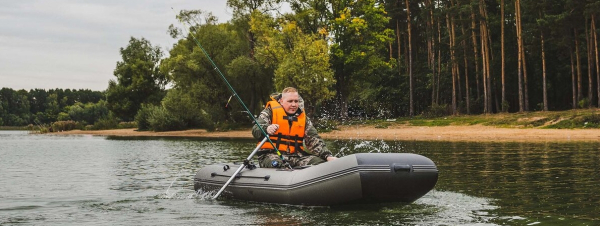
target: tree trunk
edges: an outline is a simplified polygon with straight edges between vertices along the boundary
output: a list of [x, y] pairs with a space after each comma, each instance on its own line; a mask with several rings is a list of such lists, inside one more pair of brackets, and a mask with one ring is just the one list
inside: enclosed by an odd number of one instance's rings
[[593, 80], [592, 69], [593, 71], [592, 54], [591, 50], [593, 47], [592, 48], [591, 37], [591, 31], [588, 31], [588, 25], [587, 21], [585, 22], [586, 34], [587, 51], [588, 69], [588, 108], [592, 108], [593, 98]]
[[527, 67], [525, 53], [523, 38], [522, 21], [522, 17], [520, 4], [520, 0], [517, 0], [516, 6], [517, 8], [516, 14], [519, 20], [517, 24], [519, 32], [520, 45], [521, 51], [520, 51], [522, 63], [522, 68], [523, 88], [523, 93], [524, 111], [529, 111], [528, 85], [527, 74]]
[[[523, 40], [521, 44], [522, 52], [521, 50], [522, 58], [523, 79], [523, 83], [524, 103], [524, 109], [525, 111], [529, 111], [529, 107], [528, 88], [528, 77], [526, 60], [525, 53], [524, 45]], [[521, 39], [523, 38], [522, 33], [522, 29], [521, 31]], [[521, 15], [519, 12], [519, 17], [521, 17]], [[522, 28], [522, 27], [520, 28], [521, 30]]]
[[[465, 40], [462, 40], [461, 45], [462, 43], [463, 49], [464, 66], [465, 80], [465, 90], [466, 106], [466, 110], [467, 114], [470, 114], [470, 92], [469, 87], [468, 64], [467, 49], [467, 45]], [[466, 35], [466, 31], [463, 23], [461, 23], [461, 27], [462, 35], [464, 36]], [[460, 20], [463, 21], [463, 19], [461, 16]]]
[[474, 54], [475, 68], [475, 74], [477, 90], [477, 98], [481, 97], [480, 87], [479, 80], [479, 57], [477, 41], [476, 34], [475, 29], [476, 31], [475, 11], [475, 10], [472, 6], [471, 9], [471, 26], [472, 38]]
[[544, 111], [548, 111], [547, 91], [546, 67], [545, 53], [544, 44], [544, 35], [542, 30], [541, 32], [541, 37], [540, 35], [541, 41], [541, 52], [542, 61], [543, 81], [543, 109]]
[[515, 8], [516, 30], [517, 35], [518, 55], [518, 69], [517, 73], [518, 77], [519, 109], [519, 112], [524, 112], [523, 92], [522, 75], [522, 55], [521, 51], [522, 51], [521, 45], [522, 45], [521, 39], [520, 26], [519, 27], [520, 22], [519, 13], [518, 15], [520, 4], [520, 0], [516, 0], [515, 4]]
[[569, 49], [570, 55], [571, 68], [572, 82], [572, 108], [575, 109], [577, 108], [577, 95], [576, 80], [574, 63], [573, 54], [572, 48]]
[[451, 23], [452, 37], [453, 57], [454, 57], [452, 65], [454, 66], [456, 81], [457, 88], [456, 103], [456, 110], [455, 114], [458, 114], [460, 109], [458, 109], [458, 105], [462, 96], [462, 90], [460, 77], [460, 73], [457, 53], [456, 49], [457, 45], [456, 40], [456, 26], [454, 17], [453, 15], [450, 19]]
[[492, 113], [492, 97], [491, 93], [492, 89], [491, 84], [490, 56], [490, 49], [489, 45], [490, 45], [488, 36], [489, 36], [488, 32], [487, 23], [487, 16], [485, 8], [485, 2], [482, 0], [480, 0], [479, 9], [480, 7], [480, 13], [484, 19], [480, 21], [481, 44], [482, 50], [482, 63], [483, 67], [482, 70], [483, 74], [484, 90], [484, 106], [485, 104], [484, 111], [486, 113]]
[[[426, 37], [427, 47], [427, 65], [430, 69], [432, 66], [432, 43], [430, 37], [432, 33], [432, 27], [430, 18], [428, 18], [425, 20], [426, 24], [426, 33], [425, 31], [427, 38]], [[431, 5], [431, 0], [425, 0], [425, 9], [428, 10], [430, 9]]]
[[409, 114], [411, 117], [414, 116], [413, 92], [413, 84], [412, 63], [412, 56], [411, 27], [411, 18], [410, 11], [409, 0], [405, 0], [407, 13], [407, 19], [408, 41], [408, 50], [409, 66], [408, 64], [409, 72], [409, 103]]
[[[430, 0], [429, 2], [429, 8], [431, 29], [429, 30], [431, 31], [430, 38], [432, 54], [431, 56], [432, 74], [432, 81], [431, 79], [432, 87], [432, 104], [433, 106], [436, 102], [437, 103], [435, 98], [436, 82], [436, 62], [435, 64], [436, 58], [435, 60], [436, 54], [436, 50], [434, 29], [433, 27], [435, 23], [434, 16], [433, 17], [434, 13], [435, 6], [434, 8]], [[439, 76], [439, 70], [438, 72], [437, 76]]]
[[591, 17], [592, 19], [592, 29], [593, 39], [595, 46], [594, 50], [595, 54], [596, 67], [597, 89], [597, 95], [598, 105], [596, 106], [600, 107], [600, 63], [598, 57], [598, 44], [596, 28], [595, 23], [595, 16], [593, 13]]
[[454, 45], [454, 41], [453, 28], [451, 20], [448, 12], [447, 11], [446, 16], [446, 21], [449, 37], [450, 62], [451, 66], [452, 82], [452, 115], [456, 115], [457, 111], [456, 94], [456, 71], [455, 64]]
[[396, 29], [397, 43], [397, 54], [398, 70], [398, 74], [401, 78], [402, 77], [401, 62], [401, 51], [402, 53], [401, 44], [400, 32], [400, 28], [399, 23], [400, 25], [399, 19], [397, 19]]
[[[436, 103], [440, 104], [439, 103], [439, 96], [441, 71], [441, 47], [438, 47], [438, 71], [437, 69], [438, 74], [437, 79], [437, 83], [436, 88], [437, 86], [436, 97]], [[441, 45], [441, 29], [440, 20], [437, 21], [438, 39], [438, 44]]]
[[581, 66], [580, 62], [579, 51], [578, 34], [576, 29], [574, 29], [575, 31], [575, 51], [576, 57], [575, 55], [576, 60], [577, 78], [577, 101], [579, 101], [583, 99], [582, 86], [582, 81]]
[[501, 53], [501, 83], [502, 89], [501, 87], [502, 103], [502, 112], [506, 112], [509, 110], [506, 108], [505, 83], [505, 38], [505, 31], [504, 27], [505, 21], [505, 5], [504, 0], [501, 0]]

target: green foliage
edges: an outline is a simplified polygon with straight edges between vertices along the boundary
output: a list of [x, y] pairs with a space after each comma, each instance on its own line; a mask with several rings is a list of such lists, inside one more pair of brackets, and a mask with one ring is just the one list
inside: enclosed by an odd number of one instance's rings
[[299, 91], [305, 101], [310, 113], [314, 113], [314, 107], [323, 101], [331, 98], [336, 93], [331, 89], [335, 83], [329, 57], [329, 47], [326, 41], [319, 36], [327, 33], [319, 34], [305, 34], [295, 21], [283, 20], [276, 20], [265, 14], [256, 12], [252, 14], [251, 27], [251, 31], [256, 33], [258, 37], [256, 53], [256, 57], [259, 62], [269, 67], [275, 68], [273, 80], [276, 90], [282, 90], [286, 87], [296, 87]]
[[447, 126], [452, 124], [454, 120], [450, 120], [443, 118], [439, 119], [429, 120], [422, 119], [418, 119], [412, 120], [409, 121], [411, 125], [416, 126]]
[[142, 104], [141, 108], [138, 111], [135, 117], [135, 121], [138, 127], [137, 128], [142, 131], [150, 130], [150, 124], [148, 120], [149, 116], [150, 118], [150, 113], [156, 106], [149, 104]]
[[60, 121], [64, 121], [71, 120], [71, 119], [68, 113], [62, 112], [60, 112], [57, 117], [57, 120]]
[[578, 107], [583, 109], [584, 108], [588, 108], [590, 101], [589, 103], [589, 99], [585, 98], [584, 98], [580, 100], [577, 105], [578, 105]]
[[159, 71], [158, 63], [163, 54], [159, 47], [153, 47], [150, 42], [143, 38], [139, 39], [131, 37], [128, 46], [120, 49], [122, 60], [118, 62], [114, 73], [116, 80], [111, 80], [106, 91], [107, 95], [108, 108], [118, 117], [124, 120], [128, 121], [132, 120], [142, 104], [147, 103], [158, 104], [164, 96], [164, 87], [167, 83], [167, 79], [165, 75]]
[[134, 121], [130, 122], [119, 122], [118, 126], [116, 127], [119, 129], [136, 128], [138, 128], [138, 124]]
[[443, 116], [449, 115], [448, 106], [447, 104], [440, 105], [436, 104], [434, 104], [430, 106], [429, 107], [425, 112], [423, 112], [422, 116], [426, 118], [442, 117]]
[[207, 118], [211, 117], [205, 112], [200, 104], [193, 95], [196, 92], [186, 92], [182, 90], [178, 89], [171, 89], [168, 93], [162, 103], [163, 108], [173, 117], [179, 119], [183, 123], [184, 127], [204, 127], [209, 120]]
[[558, 122], [544, 127], [544, 128], [553, 129], [573, 129], [577, 127], [575, 123], [571, 120], [563, 120]]
[[508, 110], [510, 106], [510, 105], [507, 101], [503, 101], [505, 102], [502, 102], [502, 106], [501, 109], [505, 109], [505, 112], [508, 112]]
[[389, 127], [390, 125], [391, 127], [391, 123], [385, 122], [379, 122], [381, 123], [377, 123], [375, 126], [375, 128], [385, 129]]
[[370, 76], [380, 76], [388, 69], [393, 68], [395, 59], [391, 59], [383, 53], [389, 52], [388, 47], [393, 40], [393, 31], [387, 27], [390, 18], [387, 14], [383, 4], [379, 4], [372, 0], [360, 1], [344, 0], [332, 4], [332, 17], [329, 21], [329, 28], [333, 37], [333, 42], [330, 49], [332, 66], [335, 72], [335, 78], [337, 82], [337, 94], [341, 97], [342, 105], [352, 99], [363, 99], [380, 98], [382, 97], [371, 95], [378, 92], [362, 92], [362, 90], [374, 90], [378, 89], [381, 79], [374, 79]]
[[108, 105], [106, 101], [102, 100], [96, 103], [86, 103], [88, 104], [77, 103], [73, 105], [68, 107], [68, 114], [71, 119], [78, 122], [83, 122], [86, 124], [93, 124], [97, 121], [102, 118], [108, 117], [109, 115]]
[[[103, 130], [114, 129], [118, 128], [119, 122], [119, 121], [115, 116], [111, 115], [108, 116], [103, 118], [101, 118], [95, 122], [91, 128], [91, 129], [96, 130]], [[85, 127], [88, 128], [90, 127]]]
[[154, 131], [165, 131], [180, 130], [185, 129], [185, 124], [183, 120], [173, 115], [165, 109], [160, 107], [153, 107], [149, 113], [148, 121], [150, 128]]
[[329, 132], [333, 130], [339, 130], [338, 126], [338, 122], [336, 120], [322, 119], [318, 119], [313, 121], [313, 126], [320, 132]]
[[57, 121], [53, 123], [52, 123], [51, 127], [53, 132], [69, 131], [75, 129], [79, 128], [81, 127], [79, 123], [76, 122], [71, 120], [66, 120], [68, 121]]
[[[243, 101], [244, 101], [251, 112], [258, 112], [263, 109], [259, 100], [260, 100], [268, 96], [271, 92], [273, 84], [272, 80], [272, 76], [269, 69], [263, 67], [260, 63], [245, 55], [243, 55], [234, 59], [226, 66], [227, 74], [231, 78], [232, 84], [240, 95]], [[236, 100], [231, 100], [235, 103], [236, 103]]]

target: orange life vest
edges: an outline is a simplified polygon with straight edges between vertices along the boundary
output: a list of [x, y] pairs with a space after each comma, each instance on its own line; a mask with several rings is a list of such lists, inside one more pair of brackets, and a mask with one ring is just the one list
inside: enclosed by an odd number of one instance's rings
[[[296, 117], [292, 116], [288, 116], [284, 109], [275, 99], [266, 103], [266, 108], [270, 107], [272, 111], [271, 123], [280, 125], [276, 133], [270, 136], [270, 138], [276, 146], [279, 151], [284, 151], [292, 154], [296, 152], [296, 150], [304, 150], [303, 141], [305, 133], [306, 117], [304, 111]], [[261, 149], [275, 149], [268, 141], [262, 145]]]

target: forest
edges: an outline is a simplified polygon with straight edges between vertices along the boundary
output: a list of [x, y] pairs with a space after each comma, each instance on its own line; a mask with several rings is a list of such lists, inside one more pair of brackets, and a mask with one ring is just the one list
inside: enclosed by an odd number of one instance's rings
[[[170, 26], [166, 31], [178, 42], [165, 52], [143, 38], [131, 38], [127, 46], [121, 49], [122, 61], [116, 62], [115, 79], [109, 82], [104, 101], [112, 117], [122, 121], [136, 121], [139, 128], [159, 131], [192, 128], [227, 128], [250, 123], [246, 111], [233, 97], [218, 72], [223, 74], [253, 115], [258, 114], [271, 94], [289, 86], [298, 88], [309, 117], [318, 120], [343, 120], [354, 117], [389, 118], [421, 116], [426, 117], [468, 114], [492, 114], [506, 112], [555, 111], [600, 106], [600, 65], [598, 56], [597, 15], [600, 11], [600, 1], [590, 0], [288, 0], [228, 0], [227, 4], [233, 15], [232, 20], [222, 23], [210, 13], [201, 9], [183, 10], [176, 16], [181, 22]], [[282, 9], [282, 5], [289, 6], [290, 11]]]

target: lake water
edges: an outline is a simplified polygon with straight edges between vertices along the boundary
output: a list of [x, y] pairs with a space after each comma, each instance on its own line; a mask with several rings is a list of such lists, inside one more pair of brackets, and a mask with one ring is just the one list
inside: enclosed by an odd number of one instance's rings
[[193, 190], [193, 176], [200, 167], [215, 163], [239, 161], [247, 157], [255, 144], [252, 140], [169, 138], [117, 138], [82, 135], [31, 135], [21, 131], [0, 131], [0, 225], [320, 225], [600, 225], [600, 142], [576, 143], [500, 143], [365, 141], [360, 140], [342, 141], [327, 141], [329, 147], [338, 156], [368, 152], [393, 152], [416, 153], [429, 157], [437, 164], [440, 177], [435, 189], [414, 203], [396, 203], [327, 207], [309, 207], [255, 203], [232, 200], [210, 200], [210, 194], [196, 194]]

